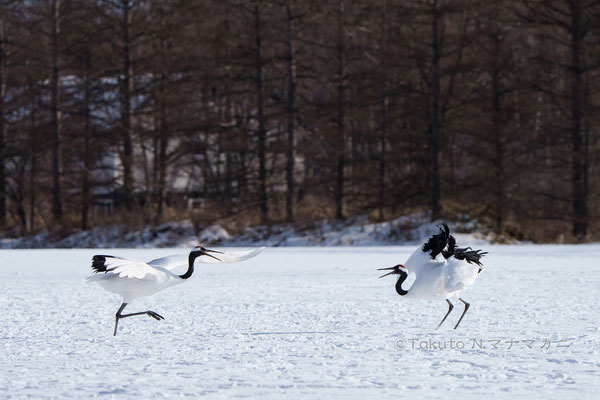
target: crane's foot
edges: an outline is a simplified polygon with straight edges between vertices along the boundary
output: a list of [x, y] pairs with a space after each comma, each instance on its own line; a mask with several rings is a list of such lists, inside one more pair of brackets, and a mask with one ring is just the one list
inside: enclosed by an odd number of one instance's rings
[[116, 336], [117, 333], [118, 323], [120, 319], [133, 316], [142, 315], [147, 315], [155, 319], [156, 320], [164, 320], [165, 318], [159, 314], [153, 311], [149, 310], [147, 311], [128, 314], [121, 314], [121, 313], [125, 307], [126, 307], [127, 303], [123, 303], [117, 312], [115, 316], [115, 325], [114, 329], [113, 336]]
[[147, 311], [146, 314], [153, 318], [157, 320], [163, 320], [166, 319], [157, 313], [153, 311]]

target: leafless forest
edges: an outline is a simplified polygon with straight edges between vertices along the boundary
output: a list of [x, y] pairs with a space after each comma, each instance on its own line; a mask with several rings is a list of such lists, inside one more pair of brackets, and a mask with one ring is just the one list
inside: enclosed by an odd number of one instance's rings
[[254, 224], [340, 219], [367, 214], [374, 220], [385, 220], [410, 212], [430, 210], [432, 218], [468, 215], [495, 231], [524, 239], [581, 241], [599, 238], [599, 214], [600, 0], [383, 0], [361, 1], [337, 0], [1, 0], [0, 11], [0, 224], [5, 236], [25, 235], [47, 228], [63, 232], [119, 223], [138, 226], [187, 217], [200, 224], [218, 220], [238, 220]]

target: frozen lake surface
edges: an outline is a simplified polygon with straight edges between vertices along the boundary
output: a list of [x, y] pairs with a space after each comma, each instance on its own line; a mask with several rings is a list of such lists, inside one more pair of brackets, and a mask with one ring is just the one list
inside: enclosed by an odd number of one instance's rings
[[0, 398], [79, 398], [92, 396], [122, 398], [207, 397], [214, 398], [352, 398], [473, 399], [493, 395], [498, 399], [521, 398], [596, 399], [600, 390], [600, 245], [564, 246], [486, 246], [485, 271], [463, 297], [472, 304], [458, 330], [451, 330], [463, 310], [459, 302], [442, 329], [433, 331], [447, 310], [445, 302], [409, 301], [395, 294], [393, 278], [379, 279], [377, 268], [403, 263], [415, 247], [268, 248], [256, 258], [239, 264], [201, 265], [188, 283], [131, 303], [126, 312], [154, 310], [167, 319], [160, 322], [145, 316], [121, 320], [117, 337], [112, 336], [114, 317], [121, 300], [94, 284], [85, 283], [93, 254], [110, 254], [147, 260], [175, 253], [185, 253], [189, 249], [33, 250], [0, 250]]

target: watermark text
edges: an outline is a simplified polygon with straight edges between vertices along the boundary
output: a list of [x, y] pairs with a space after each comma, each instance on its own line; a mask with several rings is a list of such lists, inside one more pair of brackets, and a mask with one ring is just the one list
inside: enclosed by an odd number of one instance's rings
[[469, 338], [463, 339], [451, 339], [445, 340], [433, 338], [424, 339], [422, 338], [399, 338], [394, 341], [394, 347], [399, 350], [495, 350], [534, 349], [545, 350], [553, 348], [567, 348], [573, 346], [573, 340], [569, 339], [552, 339], [548, 338], [536, 339], [515, 339], [517, 338], [503, 339]]

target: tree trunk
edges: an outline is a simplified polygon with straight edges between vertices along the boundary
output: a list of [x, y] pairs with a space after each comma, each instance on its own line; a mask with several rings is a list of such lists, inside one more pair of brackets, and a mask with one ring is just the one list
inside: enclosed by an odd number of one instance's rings
[[134, 182], [132, 166], [133, 162], [133, 148], [131, 126], [131, 94], [132, 82], [131, 47], [130, 33], [131, 17], [130, 0], [122, 0], [123, 13], [122, 18], [122, 38], [123, 42], [122, 65], [121, 98], [121, 123], [122, 147], [121, 159], [123, 170], [123, 202], [128, 210], [133, 210], [133, 188]]
[[167, 123], [166, 99], [166, 91], [165, 87], [166, 77], [163, 72], [159, 84], [159, 133], [158, 170], [158, 184], [156, 193], [157, 209], [156, 223], [158, 223], [163, 214], [164, 198], [166, 186], [167, 164], [168, 131]]
[[4, 73], [5, 58], [4, 47], [5, 36], [4, 31], [4, 6], [0, 4], [0, 226], [5, 227], [7, 216], [6, 192], [5, 159], [6, 155], [5, 148], [5, 135], [4, 112], [4, 85], [5, 78]]
[[268, 221], [268, 214], [269, 210], [267, 193], [266, 160], [266, 130], [264, 114], [263, 87], [263, 74], [262, 65], [263, 61], [261, 51], [261, 26], [259, 4], [257, 1], [254, 6], [255, 38], [255, 56], [256, 74], [255, 79], [257, 102], [258, 132], [259, 181], [259, 201], [261, 216], [261, 223], [265, 225]]
[[293, 32], [293, 19], [291, 7], [291, 0], [286, 3], [287, 23], [287, 62], [288, 84], [288, 92], [286, 108], [287, 114], [287, 137], [288, 141], [287, 154], [286, 183], [287, 181], [286, 200], [286, 218], [288, 222], [293, 222], [294, 218], [293, 202], [294, 186], [294, 168], [295, 164], [294, 143], [295, 107], [295, 93], [296, 89], [295, 74]]
[[[498, 67], [495, 62], [492, 73], [493, 107], [493, 131], [495, 143], [495, 171], [496, 181], [495, 185], [496, 203], [496, 231], [499, 235], [503, 230], [504, 209], [504, 189], [503, 142], [502, 132], [500, 127], [501, 121], [501, 98], [498, 73]], [[496, 55], [498, 50], [497, 41], [495, 38], [496, 44]]]
[[86, 56], [86, 74], [84, 84], [84, 114], [83, 159], [82, 182], [81, 211], [81, 230], [88, 230], [88, 221], [90, 197], [90, 181], [89, 177], [91, 168], [90, 150], [91, 132], [91, 117], [90, 113], [91, 71], [92, 67], [91, 62], [91, 55], [89, 52]]
[[505, 202], [505, 186], [504, 165], [503, 161], [504, 153], [504, 146], [501, 126], [502, 122], [502, 105], [499, 69], [501, 68], [499, 56], [500, 52], [500, 37], [501, 33], [498, 29], [498, 6], [495, 5], [493, 11], [493, 18], [492, 22], [493, 28], [493, 59], [491, 75], [492, 75], [492, 125], [495, 147], [494, 145], [495, 175], [495, 205], [496, 233], [500, 234], [503, 231]]
[[[167, 152], [169, 136], [167, 118], [167, 86], [168, 82], [167, 77], [168, 72], [166, 67], [163, 63], [161, 70], [158, 92], [158, 97], [157, 101], [158, 105], [159, 132], [158, 149], [158, 161], [157, 165], [158, 169], [158, 181], [155, 185], [156, 213], [156, 218], [155, 223], [159, 224], [163, 214], [163, 209], [165, 202], [166, 181], [167, 171]], [[165, 42], [166, 29], [165, 24], [165, 11], [161, 3], [159, 7], [159, 22], [161, 25], [159, 42], [160, 56], [166, 58], [169, 51]]]
[[338, 139], [339, 141], [336, 178], [335, 201], [335, 217], [338, 219], [344, 219], [344, 183], [345, 157], [346, 149], [344, 123], [345, 116], [344, 101], [344, 5], [343, 0], [338, 0], [338, 34], [337, 59], [338, 63], [337, 86], [337, 117]]
[[15, 169], [12, 175], [14, 179], [15, 185], [14, 193], [16, 209], [17, 218], [20, 224], [21, 230], [21, 234], [25, 235], [27, 231], [27, 217], [25, 209], [25, 193], [26, 179], [25, 175], [26, 163], [23, 159], [15, 165]]
[[378, 221], [384, 221], [385, 199], [385, 184], [386, 162], [386, 152], [387, 130], [388, 121], [387, 120], [387, 82], [386, 41], [386, 36], [385, 31], [387, 22], [386, 7], [386, 0], [382, 0], [380, 43], [380, 119], [380, 149], [379, 172], [379, 200]]
[[[41, 101], [36, 96], [32, 82], [29, 86], [30, 93], [32, 93], [31, 103], [32, 109], [30, 116], [30, 142], [31, 160], [29, 174], [29, 223], [28, 230], [31, 234], [35, 229], [35, 206], [37, 191], [36, 179], [37, 171], [37, 160], [39, 148], [36, 119], [37, 119], [37, 111], [39, 108]], [[25, 64], [28, 65], [28, 60]]]
[[441, 197], [440, 166], [439, 161], [440, 157], [441, 125], [440, 88], [441, 75], [440, 64], [440, 53], [438, 32], [439, 26], [439, 17], [437, 4], [437, 0], [433, 0], [432, 37], [432, 63], [431, 74], [432, 86], [430, 134], [431, 168], [431, 191], [432, 219], [436, 219], [440, 217], [441, 209], [440, 201]]
[[581, 11], [579, 5], [574, 2], [571, 6], [571, 43], [570, 47], [571, 53], [571, 133], [572, 155], [572, 199], [573, 221], [573, 236], [580, 240], [584, 239], [587, 233], [588, 223], [588, 204], [587, 169], [588, 163], [585, 144], [582, 136], [583, 94], [583, 75], [581, 61], [583, 34], [582, 30]]
[[52, 146], [52, 211], [55, 221], [60, 220], [63, 214], [62, 200], [61, 195], [61, 151], [60, 124], [59, 97], [60, 83], [59, 48], [58, 37], [60, 33], [59, 18], [59, 0], [52, 0], [52, 5], [51, 54], [51, 108], [51, 124]]

